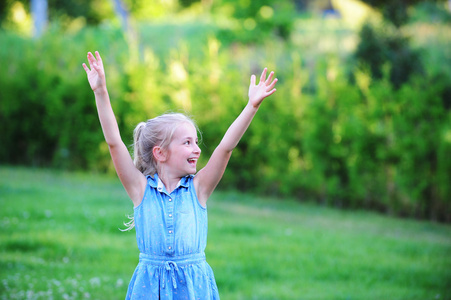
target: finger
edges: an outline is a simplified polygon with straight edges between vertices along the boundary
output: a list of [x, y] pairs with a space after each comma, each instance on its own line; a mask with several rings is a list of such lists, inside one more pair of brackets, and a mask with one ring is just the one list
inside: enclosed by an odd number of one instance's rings
[[252, 77], [251, 78], [250, 81], [251, 85], [255, 85], [256, 80], [256, 76], [254, 74], [250, 76]]
[[267, 68], [264, 68], [260, 78], [260, 82], [264, 82], [266, 78]]
[[90, 69], [92, 70], [96, 70], [98, 73], [100, 68], [99, 63], [99, 58], [101, 63], [100, 55], [99, 55], [98, 51], [95, 52], [96, 56], [96, 57], [90, 52], [88, 52], [88, 60], [90, 65]]
[[91, 52], [88, 52], [87, 57], [91, 70], [93, 68], [93, 64], [95, 60]]
[[93, 60], [94, 58], [93, 54], [90, 52], [89, 51], [87, 55], [88, 59], [89, 60]]
[[275, 92], [276, 92], [276, 89], [275, 88], [271, 90], [272, 91], [267, 92], [266, 97], [270, 96], [271, 95]]
[[86, 64], [84, 62], [82, 65], [84, 69], [87, 73], [90, 71]]
[[275, 72], [271, 71], [268, 77], [265, 82], [266, 85], [270, 84], [274, 75], [274, 73]]
[[276, 77], [268, 87], [267, 85], [267, 90], [269, 90], [273, 89], [278, 81], [278, 80]]
[[92, 64], [92, 69], [94, 69], [99, 73], [100, 68], [97, 61], [94, 61]]
[[101, 64], [102, 64], [102, 60], [100, 55], [98, 51], [95, 51], [95, 55], [98, 63]]

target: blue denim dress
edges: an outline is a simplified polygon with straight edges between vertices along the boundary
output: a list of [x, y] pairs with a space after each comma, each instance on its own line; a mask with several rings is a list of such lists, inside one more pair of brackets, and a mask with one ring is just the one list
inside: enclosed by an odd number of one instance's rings
[[129, 285], [126, 299], [219, 299], [217, 287], [212, 269], [206, 261], [204, 251], [206, 247], [208, 222], [206, 208], [202, 207], [198, 201], [193, 182], [193, 174], [182, 178], [174, 191], [170, 195], [156, 173], [153, 178], [147, 175], [148, 183], [141, 204], [134, 209], [134, 218], [137, 242], [140, 252], [139, 261]]

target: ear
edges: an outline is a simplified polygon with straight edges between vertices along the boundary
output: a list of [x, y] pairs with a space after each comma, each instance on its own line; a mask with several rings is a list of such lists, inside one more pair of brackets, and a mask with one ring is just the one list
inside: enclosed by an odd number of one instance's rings
[[167, 154], [165, 150], [159, 146], [156, 146], [152, 148], [153, 156], [154, 156], [157, 162], [165, 162], [167, 159]]

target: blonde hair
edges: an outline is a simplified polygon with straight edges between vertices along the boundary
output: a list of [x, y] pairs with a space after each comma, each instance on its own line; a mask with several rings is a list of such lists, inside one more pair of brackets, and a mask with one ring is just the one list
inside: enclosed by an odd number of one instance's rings
[[133, 138], [134, 140], [133, 149], [134, 163], [137, 169], [142, 172], [145, 176], [157, 174], [157, 163], [153, 154], [153, 147], [158, 146], [167, 151], [169, 145], [172, 140], [174, 133], [178, 126], [184, 123], [190, 123], [199, 131], [197, 126], [191, 118], [181, 113], [168, 113], [162, 115], [138, 124], [134, 130]]

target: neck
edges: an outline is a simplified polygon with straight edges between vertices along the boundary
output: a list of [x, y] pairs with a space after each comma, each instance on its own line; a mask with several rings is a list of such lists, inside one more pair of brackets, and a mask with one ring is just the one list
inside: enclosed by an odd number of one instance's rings
[[168, 174], [160, 170], [160, 173], [159, 171], [158, 176], [165, 187], [167, 192], [170, 194], [177, 186], [181, 178], [177, 177], [170, 176], [170, 174]]

